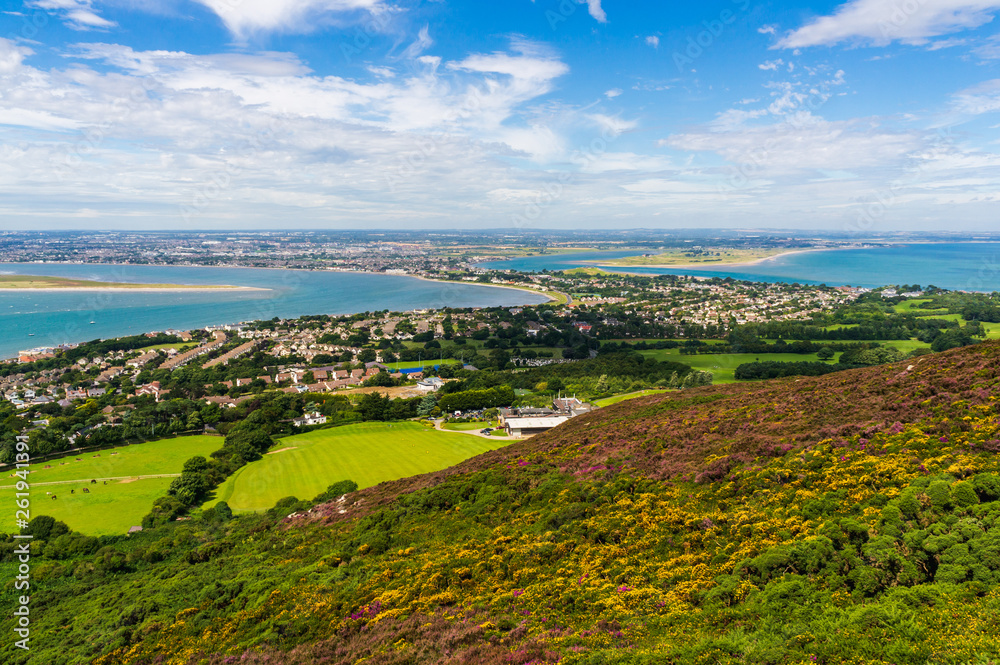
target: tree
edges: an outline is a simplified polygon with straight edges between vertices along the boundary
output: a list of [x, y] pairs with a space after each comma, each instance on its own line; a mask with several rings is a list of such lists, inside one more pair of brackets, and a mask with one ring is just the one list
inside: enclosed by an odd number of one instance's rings
[[389, 373], [382, 371], [364, 381], [364, 386], [387, 387], [391, 387], [395, 385], [395, 381]]
[[431, 393], [424, 396], [420, 401], [417, 408], [418, 415], [423, 416], [429, 415], [433, 409], [437, 407], [437, 396]]
[[386, 419], [391, 399], [386, 395], [384, 396], [377, 391], [363, 396], [359, 404], [359, 410], [365, 420], [372, 421], [381, 421]]
[[817, 351], [817, 356], [820, 360], [827, 361], [831, 360], [835, 356], [835, 351], [829, 347], [823, 347]]

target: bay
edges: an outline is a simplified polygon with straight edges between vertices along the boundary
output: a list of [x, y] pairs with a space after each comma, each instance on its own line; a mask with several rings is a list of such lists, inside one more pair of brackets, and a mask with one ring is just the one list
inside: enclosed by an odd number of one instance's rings
[[500, 270], [509, 269], [530, 272], [546, 270], [561, 270], [594, 265], [608, 269], [638, 274], [672, 274], [741, 279], [751, 281], [860, 286], [870, 288], [888, 285], [918, 284], [924, 287], [931, 285], [952, 290], [983, 291], [1000, 291], [1000, 243], [912, 243], [879, 247], [801, 252], [778, 257], [755, 264], [716, 269], [691, 269], [608, 266], [606, 261], [641, 254], [638, 250], [544, 255], [484, 263], [483, 267]]
[[171, 329], [183, 330], [243, 321], [296, 317], [311, 314], [346, 314], [378, 310], [403, 311], [449, 307], [486, 307], [537, 304], [548, 301], [543, 295], [522, 290], [470, 284], [436, 282], [398, 275], [363, 273], [236, 268], [9, 263], [0, 265], [0, 273], [64, 277], [99, 281], [150, 284], [227, 285], [269, 289], [264, 291], [211, 290], [148, 292], [108, 291], [64, 291], [0, 292], [0, 358], [14, 357], [21, 350]]

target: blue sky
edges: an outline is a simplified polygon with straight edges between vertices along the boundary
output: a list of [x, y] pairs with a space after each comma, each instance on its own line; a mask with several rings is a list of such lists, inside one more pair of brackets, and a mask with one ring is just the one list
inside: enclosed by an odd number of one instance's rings
[[847, 2], [758, 2], [751, 0], [640, 3], [615, 0], [398, 1], [374, 0], [0, 0], [0, 229], [426, 228], [595, 228], [750, 227], [804, 229], [858, 235], [905, 230], [995, 230], [1000, 193], [1000, 0], [851, 0]]

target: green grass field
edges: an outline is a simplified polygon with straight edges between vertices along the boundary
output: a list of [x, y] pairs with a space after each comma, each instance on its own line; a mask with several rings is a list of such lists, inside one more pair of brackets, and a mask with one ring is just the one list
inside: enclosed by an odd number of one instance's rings
[[432, 367], [441, 364], [447, 365], [456, 364], [461, 364], [460, 360], [446, 358], [442, 360], [436, 358], [419, 361], [413, 361], [389, 363], [383, 363], [391, 369], [414, 369], [428, 367]]
[[919, 305], [932, 301], [928, 298], [910, 299], [894, 305], [894, 310], [899, 313], [911, 313], [920, 316], [926, 316], [944, 313], [947, 313], [948, 309], [921, 309]]
[[[785, 362], [792, 361], [818, 361], [816, 354], [715, 354], [681, 355], [678, 349], [664, 350], [642, 351], [642, 355], [662, 361], [670, 361], [686, 364], [697, 370], [712, 372], [715, 384], [735, 383], [734, 372], [739, 365], [759, 360], [760, 362], [773, 361]], [[839, 357], [838, 353], [831, 362], [835, 362]]]
[[618, 395], [594, 401], [593, 404], [598, 407], [604, 407], [619, 403], [620, 402], [656, 394], [667, 392], [667, 390], [651, 389], [636, 392]]
[[234, 511], [257, 511], [271, 508], [279, 499], [289, 496], [310, 500], [336, 481], [351, 479], [363, 488], [387, 481], [443, 469], [484, 452], [502, 447], [507, 443], [453, 432], [440, 432], [412, 422], [365, 423], [311, 432], [280, 439], [271, 454], [240, 469], [221, 486], [205, 506], [210, 506], [221, 500], [227, 502]]
[[[741, 364], [758, 360], [762, 362], [771, 361], [785, 362], [818, 361], [818, 357], [814, 354], [725, 354], [681, 355], [678, 349], [664, 350], [642, 351], [642, 355], [662, 361], [666, 360], [688, 364], [694, 369], [712, 372], [716, 384], [736, 383], [734, 376], [735, 368]], [[896, 348], [905, 353], [909, 353], [917, 349], [930, 349], [930, 345], [913, 338], [908, 340], [877, 340], [868, 342]], [[987, 339], [1000, 339], [1000, 323], [986, 323]], [[839, 351], [830, 362], [836, 363], [840, 356]], [[851, 343], [862, 343], [866, 340], [851, 340]]]
[[151, 351], [158, 351], [173, 348], [180, 352], [183, 352], [194, 348], [198, 345], [193, 342], [180, 342], [182, 343], [166, 344], [154, 345], [137, 349], [138, 352], [143, 353]]
[[[164, 495], [172, 481], [170, 477], [126, 481], [116, 480], [91, 484], [90, 480], [180, 473], [186, 460], [197, 455], [207, 456], [222, 446], [223, 438], [210, 436], [192, 436], [162, 440], [65, 458], [30, 466], [29, 480], [32, 486], [31, 516], [49, 515], [88, 535], [105, 535], [124, 534], [130, 526], [138, 525], [151, 508], [154, 500]], [[0, 484], [0, 489], [7, 490], [18, 479], [7, 477]], [[16, 531], [11, 524], [6, 531]], [[89, 489], [89, 494], [81, 492], [83, 488]]]

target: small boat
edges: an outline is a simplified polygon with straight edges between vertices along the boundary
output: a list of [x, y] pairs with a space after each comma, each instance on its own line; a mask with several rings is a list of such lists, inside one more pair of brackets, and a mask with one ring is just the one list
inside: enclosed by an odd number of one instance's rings
[[91, 321], [89, 322], [91, 325], [95, 324], [95, 321]]
[[33, 333], [29, 333], [28, 336], [35, 336], [35, 334]]

